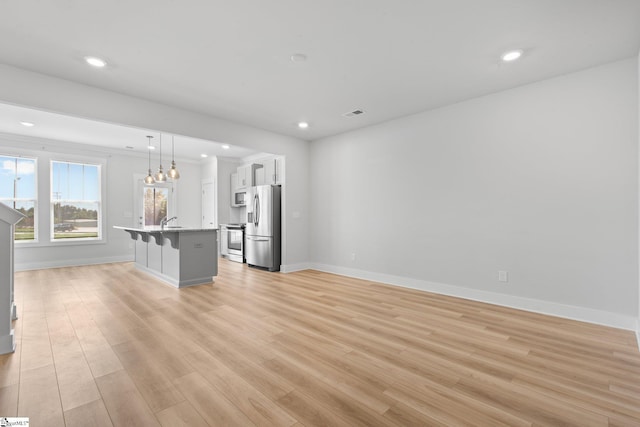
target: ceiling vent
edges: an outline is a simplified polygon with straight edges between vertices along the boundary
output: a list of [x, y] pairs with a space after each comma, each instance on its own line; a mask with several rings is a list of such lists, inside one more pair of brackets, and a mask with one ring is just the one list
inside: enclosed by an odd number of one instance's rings
[[364, 114], [365, 113], [364, 111], [360, 109], [356, 109], [356, 110], [351, 111], [343, 114], [344, 117], [353, 117]]

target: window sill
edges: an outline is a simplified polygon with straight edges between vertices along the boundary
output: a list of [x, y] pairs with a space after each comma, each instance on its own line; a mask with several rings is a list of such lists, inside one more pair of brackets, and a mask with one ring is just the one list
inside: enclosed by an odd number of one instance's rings
[[14, 249], [18, 250], [22, 248], [27, 249], [27, 248], [48, 247], [71, 246], [99, 245], [103, 245], [107, 243], [106, 239], [83, 239], [80, 238], [71, 240], [52, 241], [48, 241], [40, 242], [42, 241], [24, 242], [15, 242]]

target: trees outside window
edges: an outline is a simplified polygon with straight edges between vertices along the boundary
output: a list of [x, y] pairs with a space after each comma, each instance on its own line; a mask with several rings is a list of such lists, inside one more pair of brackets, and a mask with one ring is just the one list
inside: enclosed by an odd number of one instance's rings
[[55, 161], [51, 161], [51, 239], [56, 242], [65, 239], [101, 239], [102, 208], [101, 203], [101, 165]]
[[145, 186], [144, 189], [143, 203], [144, 213], [144, 225], [145, 227], [149, 226], [160, 225], [163, 218], [167, 217], [169, 205], [169, 188], [153, 186]]

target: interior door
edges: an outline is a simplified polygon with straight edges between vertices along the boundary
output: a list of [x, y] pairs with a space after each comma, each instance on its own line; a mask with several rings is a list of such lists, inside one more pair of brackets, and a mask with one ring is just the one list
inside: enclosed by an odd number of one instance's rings
[[215, 228], [217, 224], [216, 213], [216, 202], [215, 187], [213, 182], [209, 181], [202, 182], [202, 228]]

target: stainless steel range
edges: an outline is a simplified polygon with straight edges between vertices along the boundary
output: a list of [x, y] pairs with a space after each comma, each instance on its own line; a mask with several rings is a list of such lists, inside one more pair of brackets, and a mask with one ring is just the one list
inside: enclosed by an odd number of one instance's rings
[[221, 238], [221, 255], [229, 260], [242, 263], [245, 262], [244, 241], [245, 224], [220, 224]]

